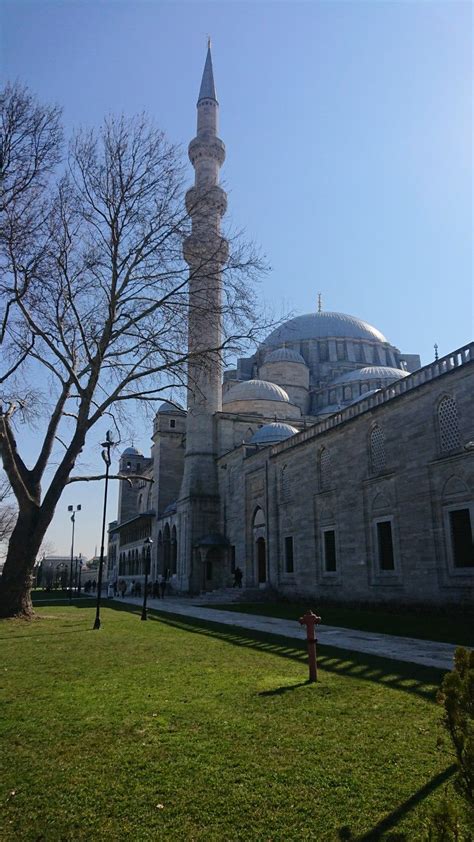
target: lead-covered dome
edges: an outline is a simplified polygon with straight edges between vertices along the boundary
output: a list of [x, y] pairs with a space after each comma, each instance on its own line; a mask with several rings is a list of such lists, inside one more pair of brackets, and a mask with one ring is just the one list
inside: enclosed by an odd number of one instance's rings
[[284, 389], [277, 385], [268, 381], [252, 379], [251, 380], [243, 381], [237, 383], [228, 390], [223, 397], [223, 404], [228, 404], [240, 401], [275, 401], [289, 403], [289, 397], [287, 393]]
[[261, 427], [253, 434], [249, 442], [251, 444], [256, 444], [262, 446], [274, 444], [284, 440], [299, 432], [296, 428], [291, 425], [280, 422], [272, 422]]
[[296, 351], [290, 348], [282, 347], [270, 352], [265, 356], [264, 361], [265, 364], [281, 362], [291, 362], [306, 365], [304, 358]]
[[176, 403], [171, 403], [167, 401], [161, 403], [157, 410], [157, 414], [174, 413], [178, 412], [179, 413], [185, 413], [185, 410], [180, 405]]
[[130, 456], [143, 456], [143, 454], [133, 446], [129, 447], [128, 447], [122, 452], [121, 456], [123, 457]]
[[333, 381], [332, 385], [336, 385], [350, 383], [355, 381], [388, 380], [393, 381], [407, 376], [407, 372], [401, 369], [387, 366], [368, 366], [341, 374]]
[[341, 313], [321, 311], [298, 316], [286, 322], [271, 333], [265, 340], [263, 345], [272, 347], [281, 345], [285, 342], [294, 342], [307, 340], [344, 337], [343, 338], [366, 340], [371, 342], [388, 343], [386, 337], [377, 329], [359, 318]]

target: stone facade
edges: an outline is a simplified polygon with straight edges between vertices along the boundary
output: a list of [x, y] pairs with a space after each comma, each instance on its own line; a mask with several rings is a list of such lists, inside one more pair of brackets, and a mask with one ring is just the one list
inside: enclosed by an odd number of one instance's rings
[[[111, 526], [111, 578], [144, 576], [144, 538], [153, 537], [151, 577], [166, 573], [177, 591], [196, 592], [230, 585], [236, 565], [243, 571], [245, 587], [274, 590], [284, 595], [357, 602], [452, 605], [474, 601], [474, 557], [472, 539], [474, 511], [474, 343], [420, 369], [419, 356], [400, 352], [380, 331], [356, 317], [319, 311], [296, 317], [272, 332], [251, 358], [238, 360], [236, 368], [222, 374], [218, 359], [190, 369], [188, 411], [166, 402], [159, 409], [154, 422], [152, 455], [148, 459], [131, 447], [123, 454], [119, 468], [124, 473], [142, 473], [144, 479], [122, 484], [117, 522]], [[226, 202], [217, 177], [226, 152], [217, 135], [218, 108], [209, 50], [198, 102], [198, 132], [189, 149], [197, 180], [186, 199], [194, 227], [184, 252], [191, 269], [189, 342], [192, 352], [219, 345], [221, 328], [218, 318], [202, 320], [202, 292], [215, 314], [220, 293], [220, 267], [226, 258], [225, 241], [215, 247]], [[196, 269], [196, 256], [212, 246], [215, 259], [211, 275], [203, 279]], [[207, 201], [196, 211], [202, 193]]]

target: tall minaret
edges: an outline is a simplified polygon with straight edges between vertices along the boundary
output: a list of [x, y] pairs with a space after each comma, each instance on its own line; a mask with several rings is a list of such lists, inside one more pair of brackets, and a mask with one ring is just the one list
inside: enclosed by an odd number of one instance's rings
[[221, 410], [222, 367], [220, 350], [222, 342], [222, 288], [221, 269], [227, 258], [227, 242], [220, 234], [221, 218], [225, 212], [227, 203], [226, 194], [219, 185], [219, 172], [225, 158], [225, 146], [217, 136], [218, 120], [218, 105], [214, 83], [210, 44], [208, 48], [197, 105], [197, 134], [189, 146], [189, 158], [195, 170], [195, 185], [186, 193], [186, 207], [192, 221], [192, 233], [184, 243], [184, 257], [189, 266], [189, 317], [188, 342], [191, 358], [188, 368], [188, 408], [184, 473], [179, 502], [179, 510], [186, 525], [183, 529], [187, 535], [186, 560], [181, 556], [182, 565], [191, 576], [192, 560], [192, 549], [200, 539], [217, 528], [218, 514], [215, 419], [214, 414]]

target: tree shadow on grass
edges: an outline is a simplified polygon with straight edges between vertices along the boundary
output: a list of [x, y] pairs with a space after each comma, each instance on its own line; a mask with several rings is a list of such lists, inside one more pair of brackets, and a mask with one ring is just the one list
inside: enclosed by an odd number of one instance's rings
[[400, 820], [429, 795], [450, 778], [456, 771], [456, 764], [453, 764], [434, 777], [370, 830], [362, 835], [354, 836], [351, 831], [350, 827], [346, 826], [340, 828], [338, 834], [340, 840], [348, 840], [348, 842], [377, 842], [382, 839], [402, 842], [404, 840], [410, 839], [403, 834], [396, 833], [385, 835], [398, 824]]
[[[445, 670], [388, 659], [375, 655], [349, 651], [321, 645], [318, 648], [318, 666], [326, 671], [372, 682], [414, 694], [426, 700], [433, 701]], [[307, 669], [306, 640], [297, 641], [283, 637], [254, 630], [230, 628], [216, 623], [178, 615], [160, 613], [150, 609], [148, 615], [149, 620], [154, 621], [195, 634], [214, 637], [232, 645], [260, 651], [301, 662], [302, 668]], [[119, 605], [119, 610], [130, 610], [134, 613], [140, 613], [139, 607], [127, 605]]]

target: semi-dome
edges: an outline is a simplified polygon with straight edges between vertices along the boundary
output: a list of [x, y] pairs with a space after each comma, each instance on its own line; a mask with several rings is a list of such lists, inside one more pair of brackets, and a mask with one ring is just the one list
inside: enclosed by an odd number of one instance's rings
[[289, 403], [290, 401], [287, 392], [279, 386], [271, 382], [257, 379], [250, 379], [252, 380], [241, 381], [232, 386], [223, 397], [223, 404], [227, 404], [239, 401], [275, 401]]
[[282, 347], [268, 353], [265, 357], [264, 364], [282, 362], [289, 362], [302, 364], [306, 365], [304, 358], [296, 351], [287, 347]]
[[373, 342], [388, 343], [386, 337], [377, 329], [361, 319], [341, 313], [321, 311], [298, 316], [291, 319], [273, 331], [264, 341], [263, 346], [278, 346], [286, 342], [293, 342], [316, 339], [337, 338], [359, 339]]
[[251, 444], [257, 444], [261, 446], [277, 443], [284, 440], [299, 432], [294, 426], [280, 422], [272, 422], [261, 427], [254, 433], [249, 442]]
[[172, 413], [179, 412], [181, 413], [186, 411], [177, 403], [172, 403], [165, 401], [158, 407], [157, 414]]
[[407, 376], [407, 372], [401, 369], [387, 366], [369, 366], [344, 373], [338, 376], [330, 385], [343, 384], [359, 381], [381, 380], [385, 379], [393, 381]]

